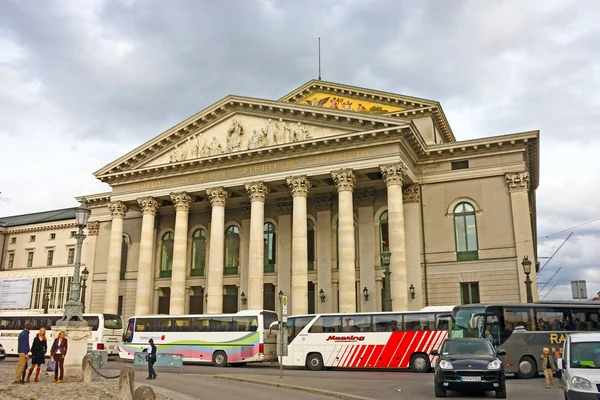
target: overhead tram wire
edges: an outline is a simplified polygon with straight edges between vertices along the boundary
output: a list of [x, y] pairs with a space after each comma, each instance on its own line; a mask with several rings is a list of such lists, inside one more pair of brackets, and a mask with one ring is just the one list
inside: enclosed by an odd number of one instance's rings
[[542, 237], [547, 238], [569, 231], [571, 231], [578, 228], [589, 224], [595, 222], [600, 221], [600, 218], [596, 218], [596, 219], [583, 223], [580, 224], [570, 228], [566, 229], [560, 231], [549, 235], [544, 236]]
[[573, 234], [573, 232], [571, 232], [567, 238], [564, 241], [557, 249], [552, 255], [544, 264], [536, 274], [537, 275], [539, 275], [545, 267], [552, 259], [563, 246], [569, 239]]
[[557, 285], [556, 283], [542, 298], [542, 301], [552, 292]]
[[562, 268], [562, 266], [557, 269], [557, 270], [552, 276], [544, 285], [541, 289], [538, 290], [538, 296], [543, 290], [552, 280]]

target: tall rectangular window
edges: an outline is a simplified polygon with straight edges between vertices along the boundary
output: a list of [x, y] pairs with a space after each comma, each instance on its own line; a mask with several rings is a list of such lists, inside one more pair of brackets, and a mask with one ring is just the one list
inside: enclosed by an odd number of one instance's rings
[[473, 304], [480, 303], [479, 286], [479, 282], [460, 282], [461, 298], [462, 304]]
[[33, 259], [34, 253], [33, 251], [29, 251], [28, 253], [27, 260], [27, 267], [32, 267], [33, 263]]
[[8, 256], [8, 268], [13, 268], [14, 260], [14, 253], [9, 253]]
[[54, 250], [48, 250], [47, 255], [47, 266], [49, 266], [53, 265], [53, 262]]
[[75, 250], [74, 248], [69, 248], [68, 251], [68, 259], [67, 264], [72, 265], [70, 264], [74, 264], [74, 260]]

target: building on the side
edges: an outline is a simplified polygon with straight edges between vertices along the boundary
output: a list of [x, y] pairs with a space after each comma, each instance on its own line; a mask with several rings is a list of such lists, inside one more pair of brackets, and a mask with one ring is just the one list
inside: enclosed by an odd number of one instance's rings
[[[90, 270], [90, 311], [129, 315], [153, 313], [209, 313], [232, 312], [242, 309], [278, 309], [278, 292], [289, 296], [289, 314], [320, 312], [350, 312], [383, 310], [384, 274], [383, 252], [390, 251], [390, 288], [393, 310], [417, 310], [424, 306], [494, 301], [526, 301], [527, 294], [521, 261], [526, 256], [537, 265], [535, 192], [539, 177], [539, 132], [535, 131], [457, 142], [439, 102], [315, 80], [274, 101], [230, 95], [159, 135], [94, 173], [97, 178], [111, 186], [111, 192], [85, 196], [92, 211], [84, 261]], [[534, 300], [538, 285], [532, 272]]]
[[[74, 268], [76, 244], [75, 208], [62, 209], [0, 218], [0, 280], [9, 290], [11, 283], [22, 278], [29, 278], [32, 282], [26, 283], [26, 287], [20, 287], [19, 298], [30, 288], [31, 292], [30, 299], [25, 305], [22, 298], [16, 303], [8, 301], [10, 296], [15, 294], [2, 292], [2, 299], [0, 299], [0, 310], [23, 309], [42, 311], [44, 307], [44, 294], [47, 298], [49, 312], [60, 312], [69, 297]], [[83, 243], [82, 254], [85, 256], [89, 243]], [[93, 234], [93, 223], [88, 230]], [[83, 261], [82, 268], [87, 265]]]

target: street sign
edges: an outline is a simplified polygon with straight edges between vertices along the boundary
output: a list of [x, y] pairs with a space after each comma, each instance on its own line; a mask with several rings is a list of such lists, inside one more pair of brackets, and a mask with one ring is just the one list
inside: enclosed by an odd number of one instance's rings
[[578, 300], [582, 300], [587, 299], [587, 292], [586, 281], [584, 280], [574, 280], [576, 281], [571, 281], [572, 291], [572, 298]]
[[287, 322], [288, 307], [287, 296], [283, 296], [282, 299], [282, 318], [283, 322]]

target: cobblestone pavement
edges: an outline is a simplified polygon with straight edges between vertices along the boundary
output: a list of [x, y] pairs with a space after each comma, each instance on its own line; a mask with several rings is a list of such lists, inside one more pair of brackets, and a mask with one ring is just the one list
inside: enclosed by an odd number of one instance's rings
[[[79, 400], [83, 399], [90, 400], [118, 399], [117, 395], [118, 391], [118, 379], [114, 379], [108, 380], [95, 375], [93, 383], [85, 384], [73, 378], [66, 377], [62, 384], [52, 384], [53, 377], [53, 373], [41, 372], [38, 383], [32, 381], [25, 384], [13, 384], [16, 366], [16, 362], [0, 362], [0, 399], [16, 399], [31, 400], [46, 399]], [[157, 394], [157, 399], [164, 400], [169, 400], [169, 398], [163, 395]]]

